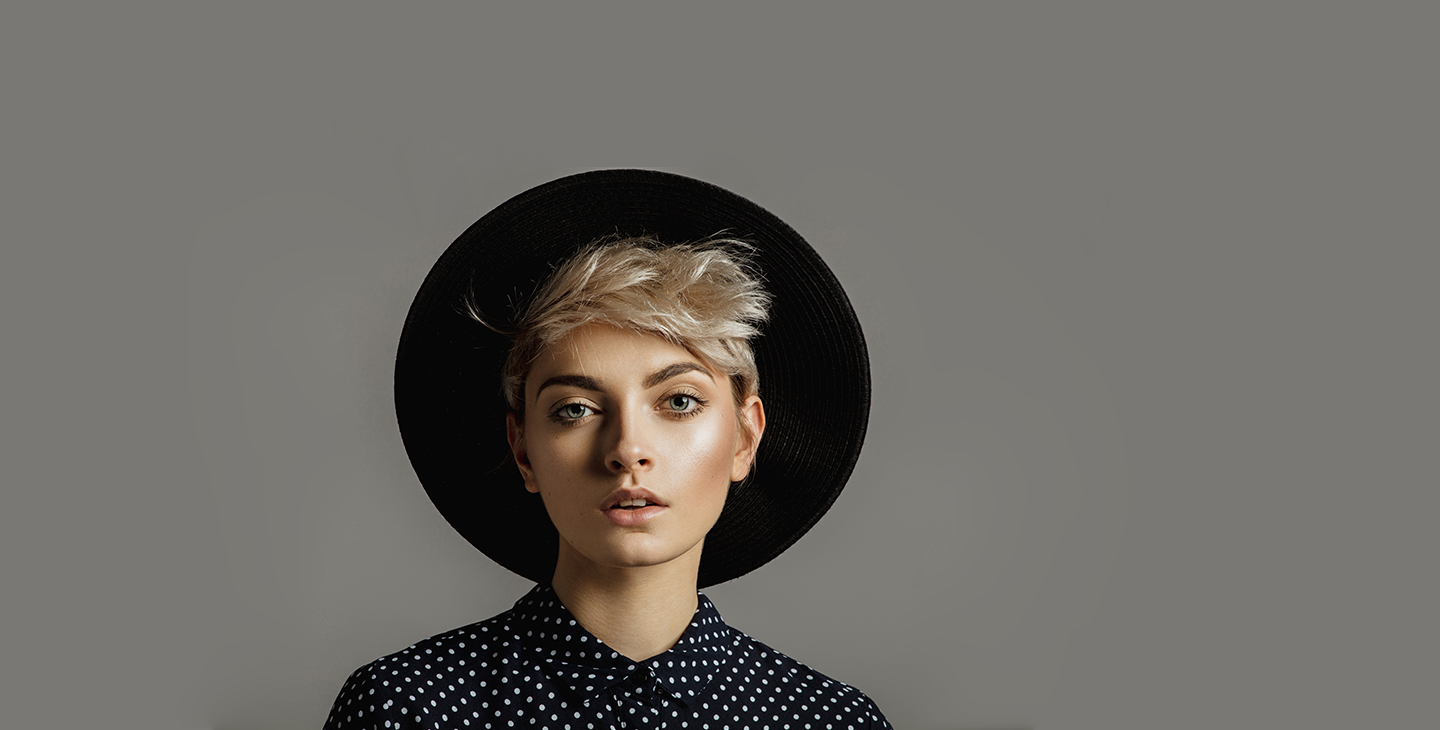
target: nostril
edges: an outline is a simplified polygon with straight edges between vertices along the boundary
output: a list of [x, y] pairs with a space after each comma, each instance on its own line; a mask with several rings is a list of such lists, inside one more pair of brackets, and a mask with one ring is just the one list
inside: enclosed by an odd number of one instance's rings
[[645, 458], [636, 458], [632, 460], [610, 458], [606, 463], [608, 469], [622, 471], [633, 469], [647, 469], [652, 465], [652, 460]]

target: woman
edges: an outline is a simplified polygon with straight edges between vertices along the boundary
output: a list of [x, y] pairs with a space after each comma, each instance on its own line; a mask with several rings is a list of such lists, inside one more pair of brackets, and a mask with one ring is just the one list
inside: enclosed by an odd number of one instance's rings
[[650, 171], [616, 170], [566, 177], [517, 196], [477, 222], [440, 258], [411, 307], [397, 358], [397, 412], [410, 457], [431, 498], [461, 534], [498, 562], [538, 583], [510, 612], [429, 639], [360, 668], [345, 682], [326, 728], [669, 728], [884, 728], [888, 723], [869, 698], [726, 626], [699, 588], [741, 575], [774, 558], [813, 525], [838, 495], [858, 455], [868, 408], [868, 367], [858, 323], [834, 277], [798, 234], [757, 205], [703, 182]]

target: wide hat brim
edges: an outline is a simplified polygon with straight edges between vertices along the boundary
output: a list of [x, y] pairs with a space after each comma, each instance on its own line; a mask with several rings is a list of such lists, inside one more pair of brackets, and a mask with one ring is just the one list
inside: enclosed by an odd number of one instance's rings
[[860, 324], [838, 280], [810, 245], [795, 230], [758, 205], [709, 183], [673, 174], [642, 170], [601, 170], [562, 178], [517, 195], [472, 224], [441, 256], [418, 291], [404, 325], [396, 361], [395, 399], [400, 432], [414, 469], [436, 508], [463, 537], [499, 564], [540, 584], [550, 583], [558, 556], [558, 536], [538, 495], [528, 492], [509, 454], [505, 423], [508, 407], [500, 393], [500, 375], [510, 342], [465, 315], [462, 304], [468, 295], [490, 321], [504, 324], [556, 265], [580, 247], [601, 237], [647, 235], [672, 243], [704, 240], [719, 233], [755, 244], [753, 259], [773, 300], [770, 318], [753, 342], [767, 423], [751, 478], [733, 487], [718, 521], [706, 537], [698, 580], [702, 588], [751, 572], [780, 554], [811, 528], [832, 505], [854, 469], [866, 431], [870, 389], [868, 357]]

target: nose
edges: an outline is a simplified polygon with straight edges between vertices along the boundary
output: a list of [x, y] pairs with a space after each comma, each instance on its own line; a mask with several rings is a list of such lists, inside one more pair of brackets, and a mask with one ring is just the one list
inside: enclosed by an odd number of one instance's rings
[[652, 436], [643, 415], [638, 409], [627, 408], [612, 416], [610, 443], [604, 458], [606, 469], [613, 474], [622, 474], [628, 472], [638, 473], [647, 471], [654, 466], [655, 458]]

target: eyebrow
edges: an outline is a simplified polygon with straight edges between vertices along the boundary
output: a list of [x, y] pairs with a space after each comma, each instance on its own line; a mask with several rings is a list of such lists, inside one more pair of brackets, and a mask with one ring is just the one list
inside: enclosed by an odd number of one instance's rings
[[690, 362], [682, 362], [670, 365], [648, 376], [643, 382], [644, 388], [651, 388], [683, 373], [697, 371], [714, 380], [707, 369], [698, 363]]
[[[702, 373], [713, 381], [714, 379], [706, 368], [696, 362], [682, 362], [672, 364], [646, 377], [642, 383], [642, 388], [651, 388], [679, 375], [693, 371]], [[548, 378], [538, 387], [536, 398], [538, 402], [540, 392], [552, 385], [563, 385], [596, 392], [604, 391], [601, 381], [589, 376], [572, 374], [563, 374]]]
[[538, 387], [536, 399], [538, 403], [540, 392], [552, 385], [563, 385], [591, 391], [599, 391], [603, 390], [599, 381], [592, 377], [581, 375], [558, 375], [547, 379]]

